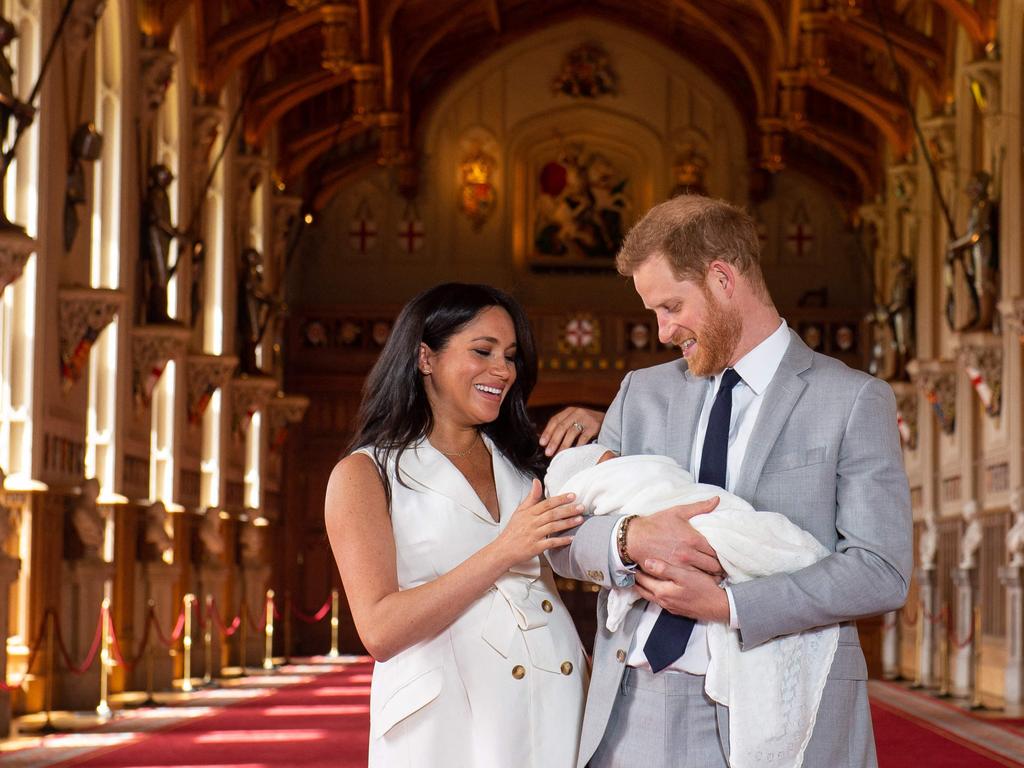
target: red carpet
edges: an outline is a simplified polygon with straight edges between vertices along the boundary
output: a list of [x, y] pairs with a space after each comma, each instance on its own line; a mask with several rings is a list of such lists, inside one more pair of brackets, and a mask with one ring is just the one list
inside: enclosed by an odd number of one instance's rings
[[215, 766], [222, 768], [256, 768], [269, 765], [308, 768], [365, 768], [367, 762], [370, 662], [348, 665], [339, 671], [319, 675], [313, 680], [286, 687], [269, 694], [221, 709], [208, 716], [193, 718], [170, 729], [147, 734], [133, 744], [94, 752], [81, 759], [64, 762], [62, 766], [90, 766], [94, 768], [129, 768]]
[[873, 702], [872, 714], [879, 764], [879, 768], [905, 768], [909, 766], [926, 766], [930, 768], [997, 768], [1005, 766], [1022, 766], [1024, 762], [1013, 761], [987, 750], [983, 747], [957, 735]]

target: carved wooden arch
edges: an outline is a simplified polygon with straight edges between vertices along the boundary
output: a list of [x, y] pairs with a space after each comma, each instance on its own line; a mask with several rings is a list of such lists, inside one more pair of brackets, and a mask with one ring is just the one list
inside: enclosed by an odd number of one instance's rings
[[901, 104], [841, 78], [830, 75], [822, 75], [808, 79], [808, 86], [825, 94], [850, 107], [861, 114], [877, 127], [892, 145], [898, 155], [904, 155], [909, 150], [909, 137], [906, 128], [891, 118], [892, 114], [901, 114], [905, 111]]
[[248, 110], [247, 120], [246, 139], [250, 144], [258, 143], [277, 120], [297, 105], [322, 93], [347, 83], [351, 77], [351, 70], [346, 70], [338, 75], [322, 69], [314, 72], [309, 72], [281, 81], [276, 82], [254, 101]]
[[378, 166], [376, 149], [348, 161], [343, 166], [326, 170], [320, 180], [312, 200], [312, 210], [321, 211], [330, 201], [341, 187], [361, 176], [371, 169]]
[[296, 141], [290, 143], [294, 149], [278, 168], [280, 176], [286, 181], [297, 178], [318, 157], [324, 154], [337, 144], [347, 141], [364, 132], [370, 130], [375, 126], [375, 122], [351, 118], [340, 125], [331, 125], [311, 131]]
[[866, 168], [862, 157], [855, 154], [838, 142], [824, 135], [811, 124], [805, 123], [796, 128], [792, 131], [803, 140], [815, 145], [837, 159], [854, 174], [859, 184], [865, 201], [871, 199], [875, 192], [876, 186]]

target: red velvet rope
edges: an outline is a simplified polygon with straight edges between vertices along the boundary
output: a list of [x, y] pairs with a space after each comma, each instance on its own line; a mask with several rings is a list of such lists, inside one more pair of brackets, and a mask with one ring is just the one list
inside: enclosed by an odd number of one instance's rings
[[110, 624], [111, 646], [112, 652], [117, 663], [123, 667], [129, 672], [133, 670], [142, 658], [148, 646], [149, 640], [149, 636], [151, 624], [155, 624], [156, 620], [155, 609], [150, 607], [144, 624], [143, 635], [138, 652], [133, 657], [130, 662], [124, 658], [120, 648], [120, 643], [118, 638], [112, 620]]
[[154, 614], [153, 618], [154, 626], [158, 638], [162, 644], [168, 648], [172, 647], [182, 635], [184, 629], [185, 619], [185, 613], [183, 609], [178, 617], [176, 625], [169, 638], [164, 635]]
[[43, 636], [45, 632], [46, 626], [51, 611], [49, 608], [44, 614], [34, 642], [29, 647], [29, 655], [26, 666], [26, 670], [21, 676], [17, 683], [8, 685], [5, 680], [0, 680], [0, 691], [8, 692], [16, 689], [20, 689], [24, 682], [26, 677], [30, 674], [38, 654], [41, 648]]
[[66, 666], [73, 675], [79, 676], [84, 674], [90, 667], [100, 647], [104, 622], [106, 615], [106, 609], [102, 607], [92, 644], [84, 662], [80, 666], [74, 664], [66, 647], [60, 628], [59, 617], [54, 613], [55, 634], [59, 651]]
[[313, 624], [321, 621], [327, 616], [331, 609], [331, 598], [328, 598], [321, 608], [314, 615], [309, 615], [304, 613], [292, 605], [292, 614], [301, 621], [308, 624]]
[[241, 617], [237, 616], [233, 619], [230, 626], [225, 626], [217, 608], [215, 601], [211, 601], [209, 609], [214, 623], [223, 637], [229, 637], [235, 634], [238, 630], [241, 624]]
[[[962, 641], [955, 637], [953, 639], [955, 645], [958, 649], [962, 649], [971, 643], [974, 638], [974, 624], [972, 620], [970, 629], [966, 638]], [[950, 631], [953, 631], [952, 626]]]

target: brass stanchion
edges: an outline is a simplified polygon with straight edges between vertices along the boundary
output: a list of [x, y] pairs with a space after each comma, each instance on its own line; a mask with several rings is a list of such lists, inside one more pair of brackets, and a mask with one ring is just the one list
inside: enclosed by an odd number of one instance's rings
[[262, 666], [264, 670], [270, 670], [274, 669], [273, 656], [273, 619], [274, 607], [273, 603], [274, 595], [274, 590], [268, 589], [266, 593], [265, 610], [265, 652]]
[[45, 615], [46, 631], [46, 665], [44, 693], [45, 722], [37, 733], [44, 734], [58, 733], [58, 729], [54, 725], [52, 720], [53, 686], [55, 670], [55, 648], [56, 616], [51, 608]]
[[975, 604], [973, 609], [972, 624], [972, 649], [973, 689], [970, 710], [981, 710], [986, 709], [982, 701], [981, 688], [981, 638], [982, 634], [981, 621], [981, 605]]
[[109, 598], [104, 597], [101, 604], [101, 641], [100, 664], [100, 699], [96, 709], [97, 714], [102, 718], [107, 719], [111, 717], [112, 711], [108, 702], [109, 676], [112, 664], [111, 653], [111, 633], [109, 608], [110, 604]]
[[248, 617], [247, 613], [248, 609], [246, 600], [243, 596], [240, 606], [240, 611], [239, 615], [240, 619], [239, 630], [240, 641], [239, 648], [239, 662], [240, 676], [247, 676], [246, 668], [247, 656], [247, 623]]
[[947, 698], [951, 696], [949, 687], [950, 677], [949, 638], [950, 618], [948, 608], [948, 603], [943, 603], [942, 609], [942, 629], [940, 639], [940, 664], [941, 674], [940, 687], [936, 695], [940, 698]]
[[[146, 697], [141, 703], [142, 706], [153, 706], [157, 703], [154, 697], [154, 679], [155, 659], [154, 655], [156, 642], [147, 644], [146, 653]], [[155, 601], [151, 597], [147, 602], [148, 611], [147, 618], [147, 622], [155, 622]]]
[[284, 602], [284, 664], [291, 664], [292, 634], [292, 614], [291, 595], [290, 591], [286, 591]]
[[328, 655], [332, 658], [336, 658], [340, 655], [338, 645], [339, 623], [339, 593], [337, 589], [333, 589], [331, 595], [332, 603], [331, 622], [331, 648]]
[[204, 634], [204, 673], [201, 684], [205, 687], [212, 687], [214, 684], [212, 672], [213, 660], [212, 644], [213, 618], [213, 595], [207, 594], [205, 599], [206, 613], [206, 620]]
[[189, 593], [184, 596], [184, 614], [183, 647], [184, 654], [182, 692], [192, 692], [193, 688], [191, 676], [192, 623], [192, 606], [195, 601], [195, 596]]
[[924, 657], [922, 652], [924, 641], [924, 620], [926, 620], [924, 609], [923, 599], [918, 605], [916, 628], [916, 645], [918, 662], [914, 682], [909, 686], [913, 689], [919, 689], [924, 687]]

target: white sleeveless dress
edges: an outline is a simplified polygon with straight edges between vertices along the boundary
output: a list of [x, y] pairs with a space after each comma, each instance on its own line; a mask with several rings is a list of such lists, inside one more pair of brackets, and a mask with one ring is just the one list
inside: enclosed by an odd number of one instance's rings
[[[585, 658], [573, 622], [559, 597], [547, 559], [533, 558], [503, 575], [491, 589], [471, 604], [447, 630], [375, 665], [371, 689], [370, 768], [460, 768], [568, 768], [575, 766], [588, 677]], [[497, 524], [463, 475], [425, 439], [402, 453], [401, 474], [408, 487], [397, 482], [393, 460], [386, 467], [392, 490], [391, 510], [399, 587], [406, 590], [431, 581], [449, 571], [496, 538], [530, 488], [530, 482], [485, 438], [490, 450], [501, 518]]]

